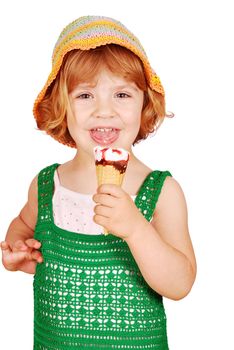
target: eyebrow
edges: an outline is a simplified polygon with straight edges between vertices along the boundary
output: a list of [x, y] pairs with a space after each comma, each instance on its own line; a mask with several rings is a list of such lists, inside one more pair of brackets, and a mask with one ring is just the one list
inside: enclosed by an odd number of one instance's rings
[[140, 90], [139, 89], [133, 85], [129, 84], [129, 85], [124, 84], [126, 85], [118, 85], [114, 88], [121, 89], [119, 90], [123, 89], [130, 88], [136, 91]]
[[87, 83], [83, 82], [85, 83], [79, 83], [77, 86], [77, 88], [82, 87], [80, 88], [87, 87], [92, 87], [92, 88], [96, 86], [96, 83]]
[[[131, 89], [132, 89], [137, 92], [139, 91], [139, 88], [136, 87], [134, 83], [130, 83], [128, 84], [118, 85], [114, 86], [114, 89], [122, 90], [130, 88]], [[96, 85], [96, 83], [89, 83], [83, 82], [85, 83], [79, 83], [76, 88], [77, 89], [82, 88], [80, 89], [85, 88], [94, 88]]]

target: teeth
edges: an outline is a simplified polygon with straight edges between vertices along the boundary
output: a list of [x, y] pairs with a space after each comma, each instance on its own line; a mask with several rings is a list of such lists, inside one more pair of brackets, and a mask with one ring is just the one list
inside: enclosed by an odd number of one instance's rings
[[115, 130], [116, 129], [110, 128], [96, 128], [93, 130], [100, 132], [107, 132]]

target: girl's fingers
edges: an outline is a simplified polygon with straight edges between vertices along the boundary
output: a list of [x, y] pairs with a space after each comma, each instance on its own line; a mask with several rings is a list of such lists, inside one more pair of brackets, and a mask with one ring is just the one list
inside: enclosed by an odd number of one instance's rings
[[42, 256], [40, 252], [36, 250], [35, 250], [33, 251], [32, 251], [31, 255], [31, 259], [36, 261], [40, 263], [44, 260], [43, 259]]
[[41, 252], [36, 249], [39, 249], [41, 247], [41, 243], [33, 238], [30, 238], [25, 241], [26, 246], [32, 250], [30, 256], [30, 260], [34, 260], [39, 263], [41, 263], [43, 260]]
[[94, 207], [94, 212], [97, 216], [98, 215], [106, 217], [110, 217], [111, 215], [111, 213], [112, 209], [108, 207], [107, 207], [99, 204]]
[[108, 194], [113, 196], [114, 197], [119, 198], [123, 195], [123, 191], [121, 187], [117, 185], [111, 184], [102, 184], [104, 185], [100, 185], [97, 189], [97, 193], [100, 194]]
[[108, 218], [106, 218], [103, 216], [95, 214], [93, 218], [94, 222], [101, 226], [106, 227], [107, 227], [108, 223]]
[[3, 256], [5, 257], [10, 254], [15, 253], [17, 253], [17, 257], [21, 259], [24, 257], [28, 260], [35, 260], [39, 262], [42, 262], [42, 253], [35, 249], [40, 248], [41, 244], [41, 243], [33, 239], [29, 239], [24, 243], [23, 241], [19, 240], [13, 245], [12, 250], [9, 244], [5, 241], [1, 242], [1, 247]]
[[16, 241], [12, 247], [12, 251], [14, 252], [19, 251], [26, 251], [27, 249], [27, 245], [21, 240], [17, 240], [19, 241]]
[[7, 242], [6, 241], [2, 241], [1, 244], [1, 249], [4, 250], [8, 249], [9, 246]]
[[117, 199], [112, 196], [105, 194], [95, 194], [93, 197], [93, 201], [96, 203], [112, 208], [114, 207], [115, 201]]
[[31, 239], [27, 239], [25, 242], [26, 245], [30, 248], [39, 249], [41, 247], [41, 243], [33, 238], [29, 238]]
[[1, 245], [2, 253], [5, 254], [11, 253], [11, 249], [9, 245], [6, 241], [4, 241], [0, 243], [2, 244]]
[[23, 271], [31, 273], [35, 273], [35, 269], [36, 263], [41, 263], [43, 262], [43, 258], [41, 252], [32, 248], [26, 247], [26, 250], [22, 249], [25, 245], [22, 245], [23, 242], [18, 241], [14, 246], [14, 251], [6, 241], [2, 241], [0, 245], [2, 252], [2, 260], [3, 264], [7, 270], [12, 271], [20, 270], [23, 266], [22, 272]]

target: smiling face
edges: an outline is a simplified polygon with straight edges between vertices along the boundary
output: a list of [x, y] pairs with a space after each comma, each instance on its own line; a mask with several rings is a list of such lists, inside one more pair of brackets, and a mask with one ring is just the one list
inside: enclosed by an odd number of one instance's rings
[[93, 147], [98, 145], [102, 146], [121, 147], [130, 151], [136, 137], [139, 131], [144, 98], [144, 94], [142, 90], [138, 88], [136, 84], [120, 76], [114, 74], [107, 69], [103, 69], [97, 75], [93, 81], [88, 83], [83, 82], [78, 84], [69, 94], [69, 100], [72, 113], [68, 113], [67, 118], [67, 123], [69, 131], [76, 144], [78, 150], [93, 153]]
[[[131, 144], [135, 144], [145, 138], [159, 127], [165, 116], [165, 99], [158, 92], [154, 91], [148, 86], [142, 62], [134, 53], [121, 46], [110, 44], [87, 50], [72, 50], [65, 55], [61, 68], [53, 83], [49, 86], [43, 99], [38, 105], [38, 112], [40, 117], [37, 121], [38, 128], [45, 131], [60, 142], [72, 147], [78, 148], [83, 142], [79, 142], [78, 133], [84, 136], [84, 129], [86, 132], [86, 139], [96, 145], [120, 145], [129, 149], [131, 137], [127, 136], [127, 131], [133, 136], [138, 128], [139, 132]], [[141, 118], [140, 129], [139, 131], [139, 118]]]

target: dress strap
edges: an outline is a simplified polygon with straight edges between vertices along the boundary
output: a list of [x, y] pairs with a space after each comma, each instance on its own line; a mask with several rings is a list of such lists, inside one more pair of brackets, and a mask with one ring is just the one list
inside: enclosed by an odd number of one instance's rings
[[54, 174], [54, 185], [55, 189], [59, 187], [60, 187], [60, 181], [57, 169], [55, 169]]
[[150, 221], [152, 219], [161, 190], [164, 182], [167, 176], [172, 176], [170, 172], [168, 171], [163, 171], [155, 170], [148, 175], [139, 190], [135, 203], [138, 208], [147, 220]]
[[40, 171], [38, 177], [38, 216], [37, 225], [40, 224], [46, 224], [51, 223], [52, 219], [51, 214], [52, 216], [52, 200], [54, 189], [54, 173], [59, 164], [56, 163], [45, 168]]

